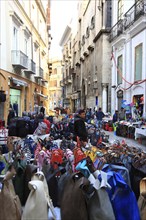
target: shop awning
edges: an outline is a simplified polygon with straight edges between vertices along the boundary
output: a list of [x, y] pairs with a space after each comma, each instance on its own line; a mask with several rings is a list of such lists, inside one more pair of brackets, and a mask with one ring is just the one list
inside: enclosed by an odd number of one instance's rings
[[45, 99], [48, 99], [48, 96], [40, 93], [37, 93], [37, 95]]
[[18, 86], [23, 86], [27, 87], [28, 85], [29, 84], [25, 82], [25, 81], [17, 79], [17, 78], [12, 77], [11, 80], [12, 78], [13, 83], [17, 85]]

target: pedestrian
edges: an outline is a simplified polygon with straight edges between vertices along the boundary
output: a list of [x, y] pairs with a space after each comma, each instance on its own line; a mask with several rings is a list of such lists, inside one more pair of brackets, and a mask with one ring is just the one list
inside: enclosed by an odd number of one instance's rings
[[86, 129], [85, 120], [85, 115], [86, 117], [85, 111], [84, 109], [80, 109], [74, 119], [74, 133], [75, 139], [77, 142], [77, 137], [79, 137], [80, 141], [87, 142], [88, 140], [88, 134]]
[[8, 128], [11, 122], [11, 119], [15, 117], [15, 113], [13, 109], [11, 108], [9, 108], [9, 111], [7, 119], [7, 124]]
[[125, 110], [122, 106], [121, 109], [119, 113], [119, 119], [120, 121], [125, 120]]
[[115, 110], [115, 112], [113, 116], [113, 123], [117, 122], [119, 119], [119, 111], [117, 110]]
[[96, 116], [98, 123], [98, 128], [102, 128], [102, 120], [105, 115], [100, 107], [99, 108], [97, 112], [96, 110]]
[[45, 109], [43, 105], [43, 102], [41, 102], [40, 114], [41, 112], [44, 116], [45, 113]]
[[15, 111], [15, 116], [18, 117], [18, 105], [17, 100], [13, 105], [14, 113]]

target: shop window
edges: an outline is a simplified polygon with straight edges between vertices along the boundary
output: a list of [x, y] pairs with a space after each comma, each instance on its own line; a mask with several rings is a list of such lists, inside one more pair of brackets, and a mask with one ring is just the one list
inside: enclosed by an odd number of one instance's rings
[[123, 65], [123, 57], [124, 56], [120, 55], [117, 60], [117, 67], [119, 71], [117, 71], [117, 85], [121, 84], [122, 83], [122, 79]]
[[135, 75], [134, 80], [137, 81], [142, 79], [142, 44], [139, 44], [139, 45], [135, 47]]

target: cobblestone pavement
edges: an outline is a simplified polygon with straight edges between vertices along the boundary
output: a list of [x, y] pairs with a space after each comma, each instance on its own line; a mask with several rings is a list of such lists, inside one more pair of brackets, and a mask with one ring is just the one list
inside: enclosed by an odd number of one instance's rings
[[141, 144], [136, 140], [123, 137], [117, 136], [113, 133], [115, 132], [111, 132], [103, 130], [103, 132], [105, 132], [108, 136], [109, 134], [109, 142], [112, 143], [113, 143], [114, 140], [117, 140], [122, 141], [124, 139], [126, 141], [127, 145], [137, 147], [135, 148], [139, 148], [142, 149], [145, 153], [146, 151], [146, 139], [142, 139], [142, 144]]

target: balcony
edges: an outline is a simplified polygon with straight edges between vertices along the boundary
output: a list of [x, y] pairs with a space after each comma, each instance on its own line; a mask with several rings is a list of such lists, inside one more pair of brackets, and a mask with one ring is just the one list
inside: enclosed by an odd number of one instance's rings
[[22, 51], [18, 50], [13, 50], [11, 51], [12, 59], [12, 65], [21, 69], [27, 69], [28, 67], [28, 56], [23, 53]]
[[[112, 28], [110, 32], [110, 39], [109, 37], [110, 42], [114, 40], [117, 37], [123, 33], [124, 33], [124, 31], [131, 27], [131, 29], [134, 28], [136, 32], [137, 29], [137, 33], [135, 32], [136, 35], [139, 32], [146, 27], [146, 17], [145, 19], [146, 14], [146, 4], [145, 0], [138, 0], [124, 15], [124, 19], [118, 21]], [[141, 22], [134, 27], [133, 25], [141, 18], [141, 19], [144, 18], [144, 19], [139, 21]]]
[[142, 1], [138, 1], [134, 6], [129, 9], [129, 10], [125, 15], [125, 24], [124, 22], [125, 29], [130, 36], [132, 37], [136, 35], [142, 31], [142, 30], [146, 29], [146, 2], [143, 1], [145, 0], [140, 0]]
[[38, 67], [37, 75], [33, 77], [35, 77], [37, 79], [43, 79], [44, 77], [43, 78], [44, 73], [43, 69], [40, 67]]
[[27, 69], [24, 71], [30, 74], [36, 74], [36, 65], [34, 61], [30, 59], [28, 62], [28, 69]]
[[110, 40], [109, 38], [110, 42], [112, 41], [113, 41], [113, 40], [124, 32], [124, 24], [122, 19], [118, 21], [112, 28], [110, 32], [110, 37], [109, 35]]

